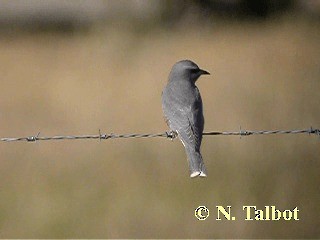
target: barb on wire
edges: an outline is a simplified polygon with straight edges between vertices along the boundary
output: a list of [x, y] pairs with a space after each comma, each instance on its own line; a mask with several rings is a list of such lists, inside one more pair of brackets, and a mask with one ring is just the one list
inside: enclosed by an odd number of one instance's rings
[[[46, 137], [44, 136], [40, 136], [40, 132], [34, 136], [10, 138], [0, 138], [0, 141], [7, 142], [22, 141], [33, 142], [43, 140], [43, 141], [48, 140], [67, 140], [88, 139], [96, 139], [103, 140], [121, 138], [150, 138], [161, 137], [166, 138], [173, 139], [177, 137], [177, 133], [172, 131], [162, 133], [158, 133], [152, 134], [153, 133], [141, 134], [136, 133], [132, 134], [102, 134], [99, 128], [99, 135], [66, 135]], [[309, 129], [295, 130], [258, 130], [260, 131], [242, 130], [240, 126], [240, 131], [216, 131], [204, 132], [203, 135], [206, 136], [222, 135], [226, 136], [237, 135], [241, 137], [243, 136], [258, 135], [283, 134], [310, 134], [308, 135], [314, 134], [320, 136], [320, 129], [315, 129], [311, 127]]]

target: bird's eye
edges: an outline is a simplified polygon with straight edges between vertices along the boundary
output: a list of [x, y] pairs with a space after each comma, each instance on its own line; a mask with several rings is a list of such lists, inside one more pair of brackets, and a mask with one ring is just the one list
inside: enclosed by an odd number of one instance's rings
[[197, 73], [198, 71], [198, 69], [194, 68], [192, 70], [191, 68], [191, 73]]

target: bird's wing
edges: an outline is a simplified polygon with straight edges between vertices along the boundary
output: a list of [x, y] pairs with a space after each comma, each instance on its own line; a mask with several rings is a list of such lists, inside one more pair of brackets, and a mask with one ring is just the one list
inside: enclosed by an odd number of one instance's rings
[[[181, 140], [185, 146], [194, 147], [196, 152], [197, 150], [199, 152], [202, 138], [202, 134], [204, 122], [202, 110], [202, 102], [201, 97], [197, 88], [196, 89], [196, 96], [193, 101], [186, 104], [186, 100], [187, 101], [191, 100], [189, 99], [178, 98], [173, 101], [168, 101], [163, 102], [164, 106], [165, 117], [169, 124], [168, 124], [171, 130], [177, 131]], [[171, 95], [171, 97], [175, 97], [175, 95]]]

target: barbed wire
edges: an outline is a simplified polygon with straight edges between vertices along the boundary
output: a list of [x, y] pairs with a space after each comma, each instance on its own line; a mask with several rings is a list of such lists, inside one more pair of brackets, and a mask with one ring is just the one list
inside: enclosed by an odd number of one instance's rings
[[[161, 133], [153, 133], [141, 134], [137, 133], [129, 134], [102, 134], [99, 128], [99, 134], [93, 135], [66, 135], [46, 137], [47, 136], [40, 136], [40, 131], [37, 135], [24, 137], [0, 138], [0, 141], [7, 142], [23, 141], [32, 142], [38, 141], [59, 140], [68, 140], [89, 139], [96, 139], [103, 140], [121, 138], [149, 138], [162, 137], [172, 139], [176, 138], [177, 134], [173, 131]], [[311, 135], [312, 134], [320, 136], [320, 129], [315, 129], [311, 127], [309, 129], [295, 130], [258, 130], [260, 131], [242, 130], [240, 126], [240, 131], [212, 131], [203, 133], [204, 136], [215, 136], [220, 135], [229, 136], [233, 135], [234, 136], [241, 136], [260, 135], [283, 134], [307, 134]]]

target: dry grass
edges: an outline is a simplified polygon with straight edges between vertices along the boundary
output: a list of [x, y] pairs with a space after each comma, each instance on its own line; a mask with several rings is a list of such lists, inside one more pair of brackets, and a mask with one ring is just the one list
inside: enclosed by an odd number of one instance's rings
[[[72, 141], [25, 143], [0, 143], [0, 238], [235, 238], [271, 238], [275, 237], [286, 238], [319, 237], [320, 191], [319, 138], [301, 136], [254, 136], [240, 139], [236, 137], [205, 137], [202, 148], [209, 175], [207, 179], [189, 180], [185, 154], [180, 142], [157, 139], [94, 141]], [[206, 130], [237, 130], [239, 126], [250, 129], [289, 129], [319, 127], [320, 69], [319, 27], [300, 20], [279, 21], [257, 24], [224, 24], [215, 28], [206, 27], [187, 29], [184, 25], [180, 31], [155, 30], [144, 34], [136, 34], [125, 28], [121, 31], [113, 28], [72, 35], [42, 34], [26, 34], [0, 38], [0, 67], [1, 79], [0, 114], [1, 137], [33, 135], [39, 131], [44, 135], [97, 133], [99, 128], [108, 133], [159, 132], [167, 130], [162, 118], [160, 95], [171, 67], [177, 60], [189, 58], [213, 74], [209, 77], [203, 77], [198, 83], [204, 101]], [[242, 205], [275, 205], [281, 209], [300, 208], [300, 222], [245, 222]], [[236, 221], [215, 221], [215, 205], [232, 205], [238, 217]], [[207, 205], [212, 215], [204, 223], [194, 219], [194, 209], [200, 205]]]

